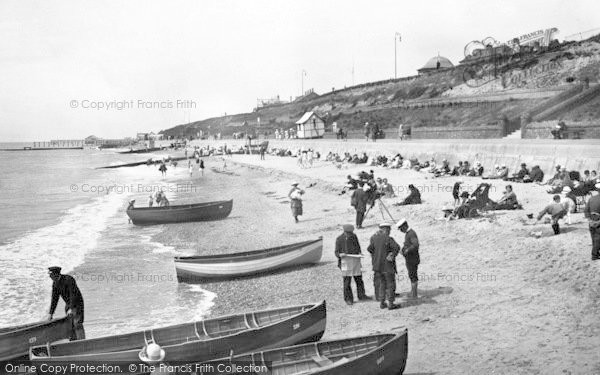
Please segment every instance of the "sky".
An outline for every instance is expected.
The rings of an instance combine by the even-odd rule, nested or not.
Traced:
[[[311,0],[285,1],[248,0],[100,1],[81,0],[65,1],[2,0],[0,4],[0,142],[81,139],[92,134],[104,138],[121,138],[141,132],[158,131],[180,124],[218,116],[252,111],[259,99],[277,97],[288,100],[311,88],[319,94],[355,84],[393,78],[396,55],[398,77],[414,75],[430,58],[441,54],[456,64],[461,60],[466,43],[491,36],[502,42],[540,29],[558,27],[560,39],[579,32],[600,28],[600,3],[596,0],[397,1],[315,1]],[[400,42],[394,37],[400,32]]]

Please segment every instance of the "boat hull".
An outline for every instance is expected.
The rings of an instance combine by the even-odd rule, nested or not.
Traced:
[[[282,247],[272,249],[272,254],[267,250],[254,252],[242,253],[240,255],[232,254],[228,256],[204,257],[181,257],[175,258],[176,273],[179,280],[195,280],[231,278],[252,275],[301,265],[318,263],[322,256],[323,243],[321,237],[319,240],[306,242],[292,245],[288,245],[289,251]]]
[[[211,370],[218,369],[219,374],[233,374],[226,364],[232,363],[245,364],[252,364],[257,369],[264,365],[270,369],[269,374],[304,375],[310,374],[333,375],[359,374],[364,375],[383,375],[402,374],[405,369],[408,352],[408,340],[407,329],[403,330],[395,334],[380,334],[291,346],[276,349],[238,355],[231,357],[218,359],[203,363],[191,364],[193,368],[208,369],[204,372],[197,372],[198,375],[217,374]]]
[[[63,339],[68,339],[71,335],[72,326],[70,318],[65,317],[57,320],[40,322],[19,326],[0,329],[0,361],[20,358],[28,355],[30,346],[35,345],[39,345],[44,343],[57,341]]]
[[[226,218],[232,212],[233,200],[195,204],[160,207],[149,207],[131,208],[126,211],[133,224],[138,225],[152,225],[174,223],[204,221],[220,220]]]
[[[182,325],[122,335],[61,344],[36,347],[30,349],[30,360],[46,362],[53,361],[69,362],[74,361],[96,361],[104,363],[117,363],[124,365],[139,363],[139,352],[147,343],[152,342],[159,344],[166,354],[165,361],[204,361],[228,355],[232,352],[241,353],[264,348],[271,348],[283,344],[317,341],[323,336],[326,323],[326,305],[324,300],[321,304],[299,306],[241,314]],[[195,324],[196,339],[180,336],[177,341],[173,338],[185,330],[189,334],[189,324]],[[241,323],[246,325],[247,329],[230,334],[221,329],[237,325]],[[269,323],[270,319],[286,312],[291,316]],[[98,346],[103,346],[102,352],[97,350]],[[221,331],[212,332],[217,326]],[[60,351],[60,355],[52,354]]]

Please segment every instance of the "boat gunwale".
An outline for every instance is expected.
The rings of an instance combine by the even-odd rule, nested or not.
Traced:
[[[70,317],[66,316],[61,318],[60,318],[49,321],[41,321],[23,325],[13,326],[17,329],[10,330],[11,327],[0,328],[0,339],[5,335],[16,333],[21,333],[25,331],[37,328],[40,328],[44,326],[48,326],[48,328],[55,325],[64,323]]]

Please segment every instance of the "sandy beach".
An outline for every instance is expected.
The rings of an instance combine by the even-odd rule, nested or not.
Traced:
[[[216,184],[226,187],[234,196],[234,209],[228,220],[211,223],[207,233],[198,233],[193,224],[168,226],[152,239],[186,254],[205,254],[254,250],[324,236],[324,255],[319,265],[261,276],[201,284],[203,288],[217,294],[211,316],[326,299],[328,308],[326,339],[391,330],[407,326],[409,334],[409,355],[405,374],[462,373],[539,374],[600,374],[599,347],[600,277],[597,264],[590,261],[591,240],[583,214],[574,214],[572,225],[561,224],[563,234],[553,235],[549,224],[526,225],[526,213],[537,214],[552,199],[543,186],[514,183],[514,189],[525,210],[502,211],[477,219],[450,221],[441,220],[443,203],[452,203],[451,188],[457,177],[434,178],[428,173],[360,165],[339,169],[329,162],[317,161],[312,169],[301,169],[294,158],[270,156],[261,161],[258,155],[235,155],[226,159],[226,169],[222,157],[205,158],[207,169],[204,177],[189,178],[185,168],[176,168],[174,177],[199,185]],[[342,282],[334,254],[334,240],[341,232],[341,224],[355,222],[349,195],[339,195],[346,175],[373,168],[376,177],[387,177],[400,197],[407,195],[407,184],[412,183],[421,190],[424,203],[418,206],[391,206],[399,198],[383,199],[395,219],[406,218],[419,236],[421,260],[419,271],[419,301],[393,311],[381,310],[377,302],[361,302],[347,307],[342,297]],[[294,180],[307,192],[304,196],[304,214],[297,225],[292,219],[287,195]],[[364,252],[382,217],[376,205],[365,219],[365,229],[356,231]],[[404,296],[411,289],[402,257],[398,257],[397,292]],[[368,295],[374,295],[369,255],[363,259],[363,273]],[[491,199],[499,199],[506,183],[492,179]],[[462,177],[465,189],[472,191],[482,180],[474,177]],[[203,191],[208,198],[228,199],[212,186]],[[178,196],[178,203],[198,198],[196,194]],[[392,235],[400,244],[405,239],[401,231],[393,230]],[[530,232],[542,230],[542,238],[531,237]],[[236,201],[236,190],[246,199]]]

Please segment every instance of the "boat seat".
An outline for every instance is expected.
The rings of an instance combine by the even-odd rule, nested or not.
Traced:
[[[321,367],[328,366],[334,364],[334,362],[327,357],[325,356],[314,355],[316,356],[312,356],[311,359]]]
[[[218,337],[230,335],[238,332],[247,330],[247,328],[234,328],[232,329],[215,332],[212,332],[207,335],[210,337]]]

